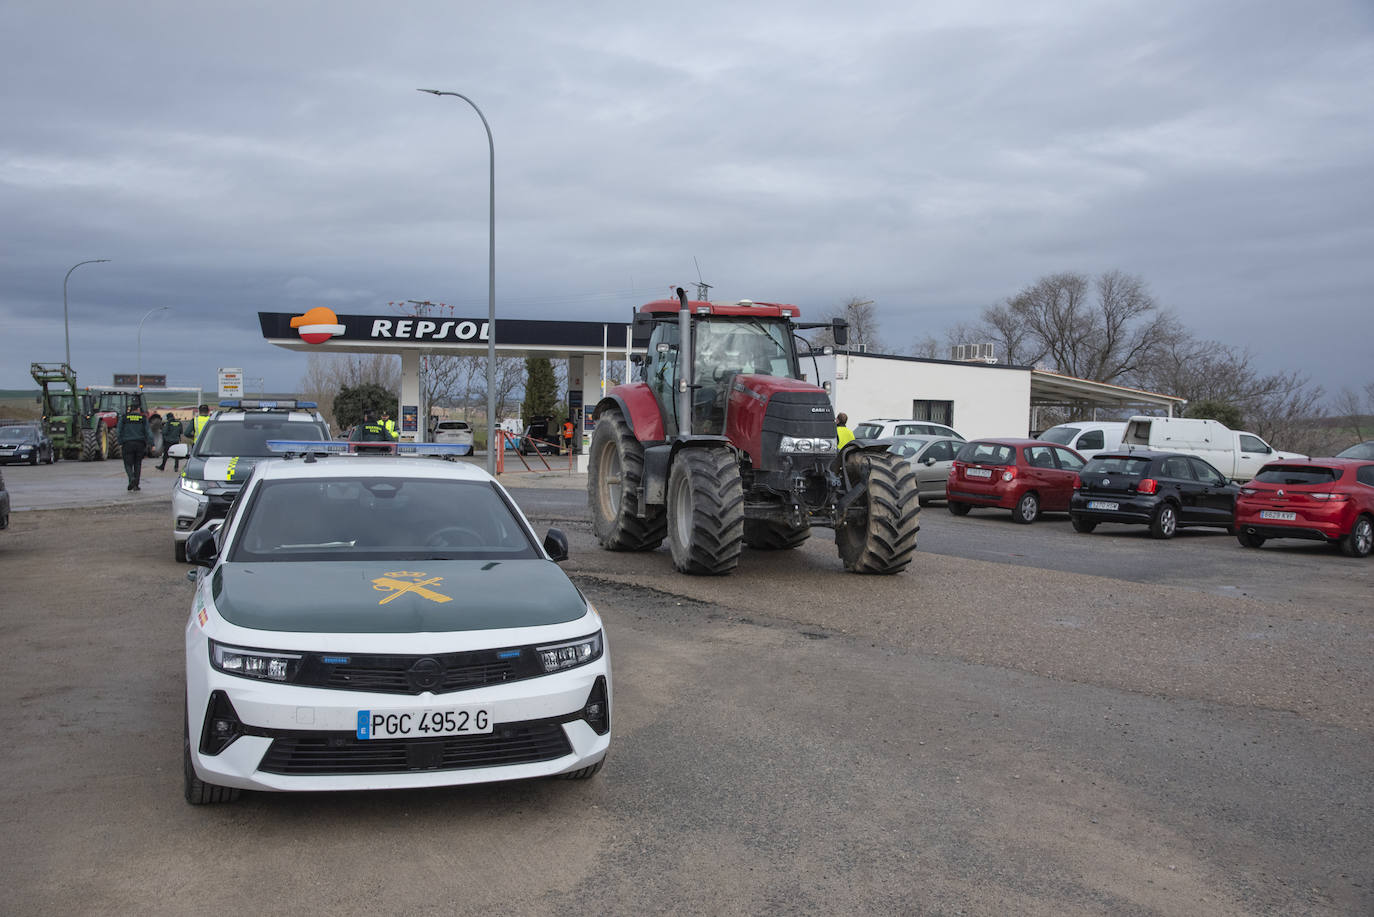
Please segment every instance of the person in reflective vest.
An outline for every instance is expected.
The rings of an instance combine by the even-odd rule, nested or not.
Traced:
[[[136,396],[131,399],[125,412],[120,415],[116,427],[116,438],[119,443],[128,480],[127,491],[140,491],[141,464],[144,457],[153,449],[153,437],[147,416],[143,412],[140,398]]]
[[[198,438],[202,430],[210,418],[210,409],[208,404],[201,404],[199,407],[199,413],[193,420],[190,434],[194,443]]]
[[[847,414],[843,413],[839,413],[836,417],[838,443],[836,448],[842,448],[847,443],[851,441],[855,438],[853,433],[847,426]]]
[[[571,452],[572,448],[575,431],[575,425],[570,417],[563,423],[563,437],[565,450]]]
[[[398,435],[394,421],[391,418],[389,412],[383,410],[380,422],[387,432],[393,441],[398,439]]]

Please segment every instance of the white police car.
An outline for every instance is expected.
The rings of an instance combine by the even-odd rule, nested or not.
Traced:
[[[607,642],[597,612],[555,563],[567,557],[567,538],[552,528],[541,543],[506,491],[484,471],[465,463],[391,456],[315,455],[313,450],[348,451],[347,443],[295,444],[282,447],[307,453],[259,462],[225,519],[190,534],[186,555],[200,567],[186,635],[185,796],[193,804],[231,801],[241,790],[298,791],[411,788],[554,776],[585,779],[598,771],[609,747],[612,688]],[[398,450],[429,454],[466,447],[400,443]]]

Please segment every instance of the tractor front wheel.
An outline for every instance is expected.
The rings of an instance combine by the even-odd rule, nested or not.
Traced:
[[[735,570],[742,549],[744,524],[744,495],[738,464],[731,449],[721,447],[687,447],[675,457],[669,474],[667,496],[668,538],[675,567],[681,572],[696,575],[725,575]]]
[[[80,460],[84,462],[101,460],[105,457],[102,453],[102,440],[100,431],[92,429],[81,430]]]
[[[638,497],[643,479],[644,465],[644,450],[619,410],[607,409],[600,415],[590,445],[588,471],[588,497],[594,533],[603,548],[618,551],[639,551],[656,549],[666,536],[666,517],[662,507],[655,507],[639,517]]]
[[[847,572],[868,574],[895,574],[907,567],[916,548],[920,507],[917,497],[917,481],[909,463],[904,458],[885,452],[857,452],[849,459],[849,477],[867,484],[845,521],[835,528],[837,550]],[[855,518],[854,508],[863,509],[862,517]]]

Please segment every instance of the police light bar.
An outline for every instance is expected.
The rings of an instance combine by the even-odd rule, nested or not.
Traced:
[[[391,454],[405,456],[463,456],[472,454],[472,447],[466,444],[446,443],[358,442],[328,440],[324,441],[268,440],[266,444],[270,452],[289,455],[298,454]]]
[[[223,408],[264,409],[316,409],[317,402],[303,401],[292,399],[270,400],[256,399],[230,399],[220,401],[219,406]]]

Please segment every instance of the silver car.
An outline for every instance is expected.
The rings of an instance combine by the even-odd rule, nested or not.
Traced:
[[[918,499],[922,506],[933,500],[945,500],[948,475],[954,458],[963,442],[959,439],[930,435],[914,435],[888,438],[891,445],[887,451],[907,458],[915,471],[918,483]]]

